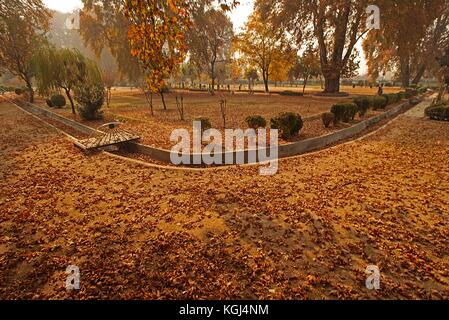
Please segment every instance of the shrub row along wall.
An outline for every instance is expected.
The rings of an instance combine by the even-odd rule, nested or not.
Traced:
[[[318,149],[320,149],[337,142],[351,137],[360,133],[370,127],[387,118],[397,114],[410,105],[408,102],[391,109],[379,115],[342,130],[327,135],[309,139],[295,143],[279,146],[279,157],[282,158],[306,153]]]
[[[337,142],[351,137],[357,134],[387,118],[394,116],[409,106],[408,102],[390,109],[384,113],[364,121],[353,126],[324,136],[309,139],[297,142],[279,146],[279,158],[283,158],[298,155],[304,154],[311,151],[323,148]],[[157,160],[170,163],[170,151],[159,149],[136,143],[131,143],[130,147],[132,151],[147,155]],[[228,156],[232,155],[233,159],[240,157],[244,157],[245,163],[249,163],[248,158],[249,150],[243,150],[230,153],[224,152],[220,154],[224,164],[224,159]],[[194,155],[190,155],[190,163],[193,163],[193,159]],[[269,151],[265,149],[264,151],[268,155]],[[257,157],[257,163],[259,160]]]
[[[385,119],[393,116],[399,113],[410,105],[408,102],[390,109],[384,113],[359,123],[351,127],[323,136],[309,139],[297,142],[279,146],[279,158],[283,158],[298,155],[304,154],[311,151],[323,148],[337,142],[351,137],[360,133],[370,127]],[[87,134],[98,133],[98,131],[72,120],[65,118],[50,111],[31,104],[21,102],[20,106],[31,113],[43,115],[49,118],[60,122],[74,129]],[[167,150],[152,147],[133,142],[129,142],[126,147],[131,151],[147,155],[153,159],[167,163],[171,162],[170,158],[171,152]],[[244,150],[229,153],[223,152],[221,155],[222,159],[232,155],[234,159],[243,156],[246,164],[248,161],[249,150]],[[190,157],[192,164],[194,156],[192,153]],[[269,155],[269,151],[265,149],[265,150]]]

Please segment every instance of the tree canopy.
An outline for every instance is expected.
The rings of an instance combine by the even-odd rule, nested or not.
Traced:
[[[288,56],[292,57],[293,49],[287,45],[287,41],[285,33],[281,32],[271,23],[264,21],[261,15],[256,10],[250,17],[246,24],[243,32],[239,34],[236,40],[236,47],[238,51],[242,56],[241,59],[245,60],[248,65],[258,68],[262,76],[264,83],[266,92],[269,91],[268,83],[271,75],[273,74],[273,67],[277,61],[288,60]]]
[[[211,79],[212,89],[212,93],[215,89],[215,81],[218,75],[217,70],[219,63],[230,62],[230,54],[233,35],[233,24],[223,11],[210,8],[207,10],[198,12],[194,17],[192,26],[187,33],[187,41],[190,61],[200,70],[208,73]]]
[[[435,69],[435,57],[442,49],[442,45],[449,39],[449,2],[445,0],[436,0],[432,1],[422,0],[413,1],[387,0],[379,0],[374,2],[379,6],[382,13],[382,28],[370,32],[363,44],[368,63],[369,72],[372,78],[377,78],[380,73],[390,70],[396,70],[404,88],[408,87],[411,81],[417,85],[427,69]]]
[[[41,0],[26,0],[22,1],[16,0],[11,0],[6,4],[4,1],[0,2],[0,72],[8,71],[13,75],[17,76],[25,82],[28,89],[29,99],[32,103],[34,99],[34,93],[32,81],[34,73],[31,62],[31,59],[34,53],[42,44],[46,42],[45,34],[48,29],[48,22],[51,16],[50,12],[45,8]]]
[[[340,89],[340,79],[343,73],[351,59],[356,44],[368,31],[365,23],[366,11],[368,0],[340,0],[336,1],[316,0],[295,1],[291,0],[259,0],[256,4],[264,16],[280,28],[290,32],[293,36],[298,47],[302,46],[306,42],[315,42],[318,46],[322,73],[325,79],[325,93],[337,93]]]
[[[75,114],[75,107],[72,95],[72,90],[77,86],[86,81],[90,74],[96,74],[96,67],[94,67],[94,63],[85,58],[78,50],[65,48],[59,49],[49,46],[44,46],[37,51],[33,58],[33,62],[36,73],[37,84],[39,92],[44,95],[47,95],[53,91],[63,89],[70,102],[73,114]]]

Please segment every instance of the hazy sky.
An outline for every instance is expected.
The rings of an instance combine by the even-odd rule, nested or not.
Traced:
[[[254,0],[242,0],[237,8],[233,10],[233,11],[230,15],[232,21],[236,30],[238,30],[243,26],[253,9]],[[44,0],[43,2],[50,8],[65,13],[70,12],[77,8],[81,8],[82,4],[81,0]]]
[[[81,0],[43,0],[44,4],[51,9],[66,13],[72,11],[77,8],[81,8],[82,4]]]

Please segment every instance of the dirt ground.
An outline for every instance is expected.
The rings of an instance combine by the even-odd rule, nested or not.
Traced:
[[[270,177],[258,176],[258,167],[236,167],[210,171],[180,171],[147,167],[101,154],[87,157],[59,134],[13,106],[3,103],[0,109],[0,299],[134,299],[375,299],[384,298],[449,299],[449,124],[403,115],[383,129],[366,139],[305,156],[281,160],[278,175]],[[78,265],[81,273],[81,289],[72,293],[65,290],[66,270],[67,265]],[[367,265],[377,265],[381,273],[381,290],[369,291],[365,286]]]

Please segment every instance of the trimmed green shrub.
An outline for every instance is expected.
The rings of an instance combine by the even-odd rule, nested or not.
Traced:
[[[358,112],[361,117],[363,117],[367,112],[370,106],[370,98],[366,96],[362,96],[354,98],[354,102],[358,107]]]
[[[57,108],[61,108],[65,106],[66,104],[66,100],[64,96],[59,94],[57,94],[52,96],[51,96],[50,100],[53,107]]]
[[[428,88],[426,87],[422,87],[418,89],[418,92],[421,94],[423,94],[427,92]]]
[[[101,109],[103,105],[105,96],[105,90],[102,84],[98,83],[84,83],[79,86],[75,88],[75,97],[77,101],[80,105],[77,106],[80,116],[85,120],[96,120],[102,118],[103,113],[102,113]]]
[[[325,112],[327,113],[323,113],[322,116],[323,125],[327,128],[329,127],[331,123],[335,122],[335,115],[331,112]]]
[[[411,88],[407,88],[406,91],[407,98],[410,98],[418,95],[418,93],[419,93],[417,89]]]
[[[338,103],[333,106],[332,105],[331,112],[334,114],[335,118],[335,122],[348,122],[352,119],[353,120],[358,111],[358,107],[357,104],[353,103],[348,103],[344,102],[342,103]]]
[[[444,103],[428,107],[425,111],[425,115],[431,119],[434,120],[449,121],[449,105],[447,104],[442,104]]]
[[[201,129],[203,132],[212,128],[212,127],[211,123],[209,119],[204,117],[201,117],[193,119],[193,122],[200,122],[201,124]]]
[[[386,97],[382,96],[373,96],[371,100],[371,105],[374,110],[383,109],[385,109],[388,103],[388,99]]]
[[[48,107],[53,108],[54,107],[50,99],[46,99],[46,103]]]
[[[7,92],[14,92],[15,90],[15,88],[11,87],[4,86],[0,86],[0,91]]]
[[[265,128],[267,124],[266,120],[261,116],[260,115],[256,115],[254,116],[248,116],[245,120],[248,125],[248,127],[253,129],[256,130],[259,128]]]
[[[403,99],[407,98],[406,93],[405,91],[402,91],[398,93],[399,100],[403,100]]]
[[[386,94],[382,95],[387,99],[387,105],[393,104],[399,102],[400,98],[401,97],[397,94],[393,94],[395,93],[391,94]]]
[[[401,98],[401,95],[397,93],[392,93],[394,94],[389,95],[394,98],[393,101],[394,99],[394,103],[396,103],[400,102]]]
[[[271,128],[279,130],[282,138],[285,140],[289,139],[294,135],[299,133],[303,126],[303,121],[300,115],[295,113],[282,113],[276,117],[271,119]]]
[[[405,94],[405,98],[408,99],[412,98],[413,96],[413,95],[410,91],[406,91]]]
[[[286,90],[278,93],[281,95],[290,96],[303,96],[305,95],[301,92],[292,91],[288,90]]]
[[[391,103],[390,100],[391,99],[389,95],[390,94],[382,94],[381,96],[385,98],[386,100],[386,105],[382,108],[385,108]]]
[[[352,121],[353,120],[354,120],[359,110],[358,106],[356,105],[358,104],[352,103],[349,108],[348,112],[350,113],[349,115]]]

